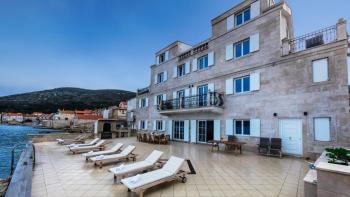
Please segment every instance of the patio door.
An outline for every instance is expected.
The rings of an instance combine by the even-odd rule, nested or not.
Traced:
[[[178,91],[177,92],[177,96],[179,104],[179,105],[182,109],[184,106],[185,91],[186,90],[180,90]]]
[[[214,139],[214,121],[201,120],[199,121],[198,122],[198,133],[197,138],[199,143],[207,143],[209,141]]]
[[[198,106],[207,106],[208,89],[208,85],[201,85],[203,86],[199,86],[198,89]]]
[[[280,136],[282,140],[282,152],[287,154],[298,155],[302,155],[302,120],[300,119],[280,119],[279,124]]]
[[[173,139],[175,140],[179,140],[183,141],[184,139],[184,121],[174,121],[173,132]]]

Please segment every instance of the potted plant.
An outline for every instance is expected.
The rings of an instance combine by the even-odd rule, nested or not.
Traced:
[[[326,148],[326,155],[328,158],[328,162],[331,163],[335,164],[344,165],[348,166],[350,164],[348,164],[350,160],[350,151],[344,148],[340,147],[334,148],[335,147],[331,148]]]

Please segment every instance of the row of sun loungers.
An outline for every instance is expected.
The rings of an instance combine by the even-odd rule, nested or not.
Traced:
[[[120,183],[126,186],[129,190],[137,193],[142,197],[144,193],[147,189],[160,184],[178,179],[180,178],[183,183],[186,182],[186,173],[181,168],[185,161],[184,159],[175,156],[171,156],[169,160],[165,162],[161,159],[163,152],[155,150],[142,161],[135,162],[136,160],[137,155],[133,153],[136,147],[132,145],[129,145],[121,151],[123,144],[119,143],[115,145],[109,150],[104,150],[105,140],[101,140],[97,138],[88,143],[84,144],[71,144],[66,146],[70,152],[77,153],[85,153],[82,154],[87,162],[93,162],[95,166],[99,166],[100,168],[105,164],[116,163],[122,161],[128,161],[132,159],[134,162],[129,164],[122,164],[116,167],[110,168],[108,171],[114,175],[114,181],[117,182],[120,176]],[[153,170],[158,167],[160,169]]]

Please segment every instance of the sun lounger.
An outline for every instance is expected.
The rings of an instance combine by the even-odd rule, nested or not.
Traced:
[[[118,143],[110,149],[109,150],[93,152],[93,151],[86,153],[82,154],[85,158],[86,156],[86,160],[87,162],[90,157],[95,157],[101,155],[106,155],[117,154],[120,150],[123,145],[122,143]]]
[[[73,154],[80,153],[85,153],[85,152],[102,150],[106,147],[105,146],[106,141],[104,140],[100,140],[100,141],[95,144],[96,145],[88,146],[79,146],[81,147],[77,146],[71,147],[69,148],[70,150]]]
[[[66,145],[68,148],[73,147],[80,147],[87,146],[91,146],[97,143],[100,139],[99,138],[95,138],[95,139],[88,143],[82,144],[77,144],[73,143],[73,144]]]
[[[65,145],[71,144],[74,143],[84,143],[84,142],[87,137],[87,135],[83,134],[84,135],[80,135],[76,137],[73,139],[64,139],[60,138],[55,140],[58,142],[58,144]]]
[[[120,176],[123,178],[128,175],[133,174],[134,174],[147,170],[151,169],[156,166],[156,164],[162,156],[163,152],[156,150],[155,150],[143,161],[141,161],[126,165],[122,164],[120,166],[112,168],[111,168],[108,170],[114,174],[114,180],[116,181],[118,176]]]
[[[143,197],[143,194],[147,189],[152,187],[163,183],[172,181],[178,179],[176,178],[181,178],[182,182],[186,182],[185,172],[181,169],[182,165],[183,165],[185,160],[184,159],[172,156],[166,163],[162,168],[157,170],[148,172],[143,174],[139,174],[135,176],[129,177],[121,180],[121,183],[125,185],[128,189],[139,194],[140,197]]]
[[[101,155],[94,157],[89,158],[90,161],[94,162],[95,167],[97,164],[101,169],[103,165],[107,163],[120,162],[118,161],[124,160],[133,159],[134,162],[136,159],[136,155],[132,153],[135,149],[137,147],[130,145],[129,146],[125,148],[122,152],[118,154],[106,155]]]

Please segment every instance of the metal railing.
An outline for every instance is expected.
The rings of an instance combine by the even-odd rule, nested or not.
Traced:
[[[191,96],[189,97],[185,97],[167,100],[168,101],[162,101],[158,106],[158,110],[160,111],[169,110],[186,109],[190,109],[197,108],[214,106],[215,107],[219,107],[223,106],[224,103],[222,94],[215,92],[209,92],[208,94]]]
[[[291,53],[293,53],[305,50],[314,47],[335,42],[337,39],[337,29],[335,24],[334,26],[328,27],[308,34],[289,40],[290,48]]]

